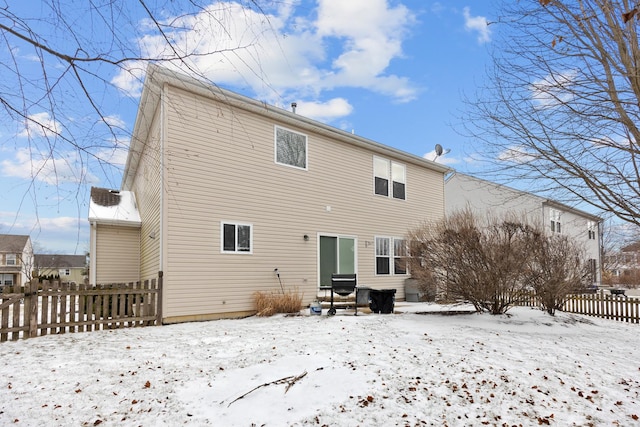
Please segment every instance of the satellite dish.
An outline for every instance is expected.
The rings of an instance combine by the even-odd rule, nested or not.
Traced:
[[[435,147],[435,152],[436,156],[441,156],[443,153],[443,148],[440,144],[436,144]]]

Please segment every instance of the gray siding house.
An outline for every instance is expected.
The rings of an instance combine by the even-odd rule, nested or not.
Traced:
[[[409,228],[444,217],[444,176],[448,168],[425,159],[343,131],[290,112],[153,65],[148,69],[120,190],[93,189],[90,210],[93,283],[154,278],[162,270],[164,279],[162,307],[164,323],[242,316],[254,313],[253,292],[281,289],[299,290],[307,304],[314,300],[333,273],[357,273],[358,284],[376,289],[397,288],[397,298],[404,298],[404,281],[407,277],[405,235]],[[120,276],[122,267],[128,271],[126,279]]]
[[[508,213],[528,219],[532,223],[539,225],[548,233],[560,233],[570,236],[583,246],[587,260],[591,268],[594,284],[601,285],[601,217],[568,206],[556,201],[543,198],[533,194],[456,172],[447,177],[445,184],[445,204],[447,214],[463,209],[468,208],[479,214],[499,216]]]

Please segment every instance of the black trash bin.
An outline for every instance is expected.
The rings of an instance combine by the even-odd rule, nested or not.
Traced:
[[[370,303],[369,306],[372,312],[376,313],[389,314],[394,312],[394,306],[396,289],[387,289],[377,290],[371,289],[369,292]]]

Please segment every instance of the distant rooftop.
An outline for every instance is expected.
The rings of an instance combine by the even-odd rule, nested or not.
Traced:
[[[69,255],[47,254],[34,254],[35,262],[35,266],[42,268],[84,268],[86,264],[86,255]]]
[[[25,235],[0,234],[0,252],[20,252],[23,250],[29,239],[29,236]]]

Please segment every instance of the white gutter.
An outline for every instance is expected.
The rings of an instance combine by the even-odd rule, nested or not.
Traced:
[[[141,221],[131,221],[116,219],[99,219],[95,218],[89,218],[89,222],[102,225],[109,225],[122,226],[136,228],[141,228]]]

